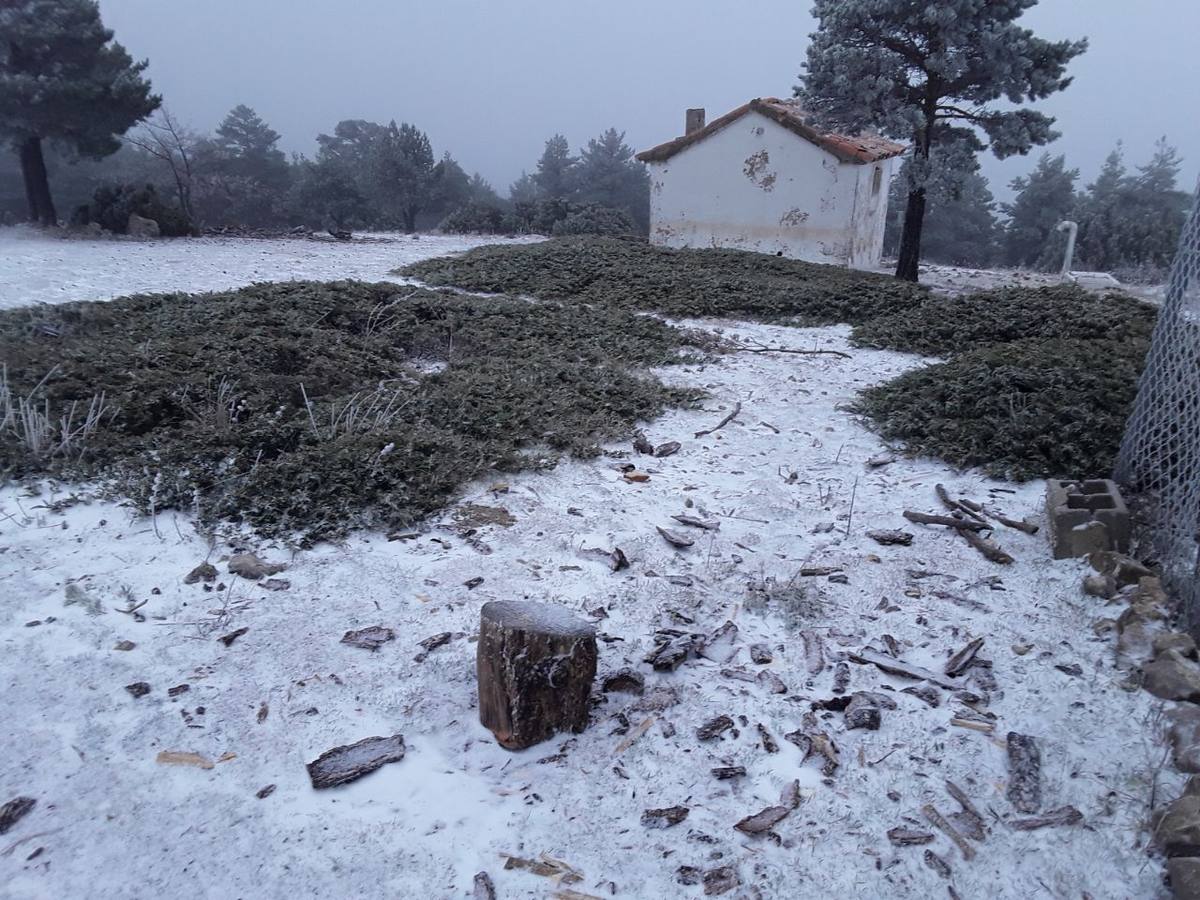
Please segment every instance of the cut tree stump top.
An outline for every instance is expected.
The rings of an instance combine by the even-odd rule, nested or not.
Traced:
[[[481,611],[483,619],[501,624],[508,629],[516,631],[529,631],[552,636],[583,638],[595,638],[596,629],[576,613],[566,608],[542,603],[515,601],[493,601],[484,605]]]

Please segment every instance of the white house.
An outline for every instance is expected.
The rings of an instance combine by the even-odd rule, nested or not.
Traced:
[[[736,248],[864,269],[876,268],[881,257],[889,184],[895,159],[907,148],[876,136],[851,137],[821,130],[808,123],[798,102],[763,97],[752,101],[705,125],[703,109],[688,110],[685,135],[638,154],[637,158],[648,164],[651,178],[651,242],[665,246]]]

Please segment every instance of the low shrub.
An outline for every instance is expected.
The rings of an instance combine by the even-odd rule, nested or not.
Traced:
[[[556,236],[577,235],[633,235],[638,228],[632,218],[626,211],[589,202],[574,209],[553,225],[552,234]]]
[[[97,223],[107,230],[117,234],[126,234],[129,217],[133,214],[156,221],[162,236],[186,236],[194,233],[193,225],[179,208],[163,201],[153,184],[141,185],[105,185],[97,188],[90,203],[78,208],[72,217],[72,224],[79,225]]]
[[[667,388],[641,370],[702,353],[705,340],[646,317],[582,307],[467,297],[380,284],[339,282],[265,284],[215,294],[135,296],[104,303],[78,303],[0,311],[0,355],[13,396],[31,398],[56,410],[103,394],[110,412],[89,436],[86,450],[69,459],[34,455],[16,438],[0,430],[0,472],[18,476],[103,477],[143,509],[196,508],[204,521],[242,521],[265,534],[299,534],[308,541],[340,535],[353,526],[403,526],[437,509],[465,482],[496,468],[508,470],[549,464],[558,452],[586,456],[597,452],[597,442],[629,433],[633,425],[691,397],[689,392]]]
[[[496,205],[484,203],[470,203],[453,210],[441,223],[438,228],[443,232],[453,234],[499,234],[507,232],[504,212]]]

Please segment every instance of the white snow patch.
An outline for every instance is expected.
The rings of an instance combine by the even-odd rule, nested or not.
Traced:
[[[936,510],[935,482],[1019,516],[1040,516],[1043,484],[1012,485],[917,458],[870,470],[864,464],[886,448],[842,409],[859,390],[919,363],[914,357],[848,347],[848,328],[803,329],[724,323],[725,330],[768,345],[847,350],[853,359],[745,353],[662,373],[673,382],[703,386],[713,395],[703,411],[673,411],[645,427],[650,441],[680,440],[679,455],[636,460],[652,480],[630,485],[609,457],[509,477],[507,494],[471,484],[462,501],[507,507],[517,523],[480,529],[487,555],[457,532],[449,509],[409,541],[368,532],[293,555],[282,545],[255,547],[265,558],[289,561],[290,591],[269,591],[225,572],[229,546],[211,548],[184,514],[163,513],[153,522],[108,503],[79,504],[56,513],[39,508],[68,489],[31,497],[12,487],[0,491],[0,649],[4,704],[0,800],[24,793],[40,804],[0,841],[0,883],[5,897],[464,897],[477,871],[490,871],[501,897],[544,897],[555,887],[545,877],[503,867],[502,853],[561,859],[584,873],[573,891],[636,898],[702,896],[676,882],[677,867],[732,865],[767,897],[945,897],[945,883],[922,862],[923,847],[892,848],[884,832],[902,823],[925,829],[922,804],[956,812],[943,781],[961,784],[988,819],[989,834],[970,863],[939,833],[931,848],[951,863],[953,886],[962,897],[1149,897],[1161,894],[1161,866],[1142,851],[1153,779],[1161,798],[1178,788],[1154,729],[1163,703],[1119,688],[1111,636],[1096,637],[1090,624],[1115,610],[1080,594],[1081,562],[1052,560],[1043,534],[997,533],[1017,564],[998,568],[953,534],[904,522],[902,509]],[[608,694],[588,729],[516,754],[499,748],[477,720],[472,639],[484,601],[541,600],[580,612],[601,608],[600,674],[638,666],[666,708],[648,709],[628,694]],[[809,677],[798,637],[775,612],[744,607],[748,582],[812,582],[825,612],[802,623],[825,637],[827,653],[856,649],[891,634],[911,662],[940,670],[948,654],[981,635],[999,687],[988,708],[998,716],[994,736],[949,725],[958,706],[945,691],[938,710],[899,692],[879,732],[845,731],[840,713],[822,719],[841,752],[842,768],[828,781],[785,740],[814,700],[831,697],[831,670]],[[776,649],[771,669],[791,689],[785,696],[719,674],[723,666],[701,658],[663,675],[640,663],[658,626],[711,632],[728,619],[739,625],[741,650],[731,664],[755,671],[745,647],[762,640]],[[1004,734],[1012,730],[1038,737],[1044,763],[1044,808],[1076,805],[1086,824],[1031,832],[1011,831]],[[400,731],[410,748],[406,758],[344,788],[313,792],[304,765],[334,746]],[[792,778],[800,778],[804,800],[777,828],[783,846],[734,832],[734,822],[773,803]],[[690,512],[722,522],[687,551],[674,550],[654,531],[689,502]],[[338,643],[345,630],[380,624],[399,636],[374,653]],[[162,749],[235,756],[209,770],[155,763]],[[692,811],[677,827],[651,831],[639,824],[643,810],[677,804]],[[68,579],[84,579],[106,609],[99,617],[63,602]],[[739,735],[699,744],[694,728],[718,713],[735,717]],[[852,691],[904,687],[907,682],[852,663]],[[224,588],[208,592],[182,578],[205,557],[217,562]],[[916,534],[912,547],[878,546],[865,531],[899,527]],[[621,546],[632,565],[619,573],[579,549]],[[797,576],[802,565],[842,565],[849,584]],[[467,633],[416,662],[419,641],[442,631]],[[701,440],[691,435],[720,421],[736,400],[744,405],[737,420]],[[755,725],[763,722],[781,746],[778,755],[761,750]],[[124,586],[143,606],[144,623],[122,614]],[[709,769],[743,764],[747,777],[717,782]],[[937,597],[935,590],[987,604],[983,613]],[[152,693],[134,700],[123,685],[148,681]],[[228,648],[215,638],[243,626],[249,630]],[[617,749],[651,716],[650,728],[621,753]],[[1054,668],[1070,662],[1084,668],[1080,678]]]

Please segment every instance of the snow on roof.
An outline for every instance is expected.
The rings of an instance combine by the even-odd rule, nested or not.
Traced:
[[[709,123],[705,127],[637,154],[637,158],[645,163],[663,161],[740,119],[749,112],[757,112],[770,118],[797,135],[829,152],[843,162],[862,164],[875,162],[897,156],[904,152],[907,147],[876,135],[851,136],[823,130],[809,123],[799,101],[774,98],[756,98]]]

